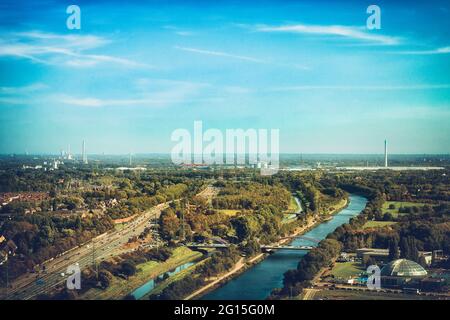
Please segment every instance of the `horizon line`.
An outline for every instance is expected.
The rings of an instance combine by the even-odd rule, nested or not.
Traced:
[[[298,156],[307,155],[371,155],[384,156],[384,152],[382,153],[341,153],[313,152],[280,152],[279,155],[300,155]],[[130,156],[130,154],[133,156],[152,155],[169,155],[170,157],[171,152],[151,152],[147,153],[139,152],[139,153],[86,153],[86,155],[95,156]],[[7,153],[1,153],[0,151],[0,156],[56,156],[60,157],[61,155],[58,153],[13,153],[15,152]],[[445,153],[389,153],[388,156],[409,155],[423,155],[446,156],[450,156],[450,152]],[[244,155],[257,154],[259,153],[232,153],[235,155]],[[82,153],[72,153],[73,156],[82,156]],[[220,155],[227,155],[227,153],[224,153]],[[193,153],[191,155],[199,155]]]

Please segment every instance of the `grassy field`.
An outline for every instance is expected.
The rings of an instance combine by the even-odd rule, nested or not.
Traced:
[[[84,299],[120,299],[122,298],[151,279],[155,278],[159,275],[174,269],[181,265],[199,258],[203,255],[199,252],[193,251],[185,247],[180,247],[175,249],[172,256],[164,262],[151,261],[137,265],[137,271],[135,275],[130,277],[126,280],[118,277],[114,277],[109,287],[104,290],[94,288],[86,292],[82,297]]]
[[[387,201],[383,204],[382,208],[382,212],[385,213],[390,213],[395,217],[396,217],[400,214],[401,215],[405,213],[399,213],[399,208],[403,207],[403,208],[416,206],[419,207],[426,205],[425,203],[410,202],[404,201]],[[391,204],[395,206],[395,208],[393,209],[388,209]]]
[[[328,206],[327,211],[323,212],[324,215],[329,214],[329,215],[337,213],[345,207],[346,207],[348,203],[348,199],[347,198],[343,198],[345,199],[341,199],[339,202],[332,204],[331,204]]]
[[[379,228],[395,224],[397,222],[389,221],[368,221],[363,225],[362,229],[375,228]]]
[[[215,210],[217,211],[221,213],[227,214],[226,215],[231,217],[236,215],[242,210],[228,209],[217,209],[219,210]]]
[[[363,266],[362,268],[359,262],[337,262],[331,271],[331,274],[336,278],[341,278],[346,279],[352,276],[354,276],[358,275],[365,270],[364,269]]]
[[[293,196],[291,196],[290,202],[288,208],[285,213],[287,214],[296,213],[299,209],[299,207]]]
[[[140,300],[148,300],[149,296],[154,294],[158,294],[160,293],[168,286],[172,283],[180,280],[187,276],[187,275],[192,274],[195,269],[196,268],[200,265],[204,263],[209,259],[207,258],[194,265],[190,266],[190,267],[185,269],[165,280],[157,284],[153,290],[152,290],[141,298]]]
[[[119,231],[123,229],[125,225],[122,223],[117,223],[119,224],[115,224],[114,227],[116,231]]]

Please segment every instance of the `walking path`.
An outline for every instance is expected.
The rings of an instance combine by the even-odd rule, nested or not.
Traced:
[[[242,257],[236,264],[233,269],[219,277],[215,280],[195,291],[184,299],[185,300],[189,300],[196,296],[200,294],[217,284],[224,279],[228,277],[237,272],[245,266],[244,260]]]

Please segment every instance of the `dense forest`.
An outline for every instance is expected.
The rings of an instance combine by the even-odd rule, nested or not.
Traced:
[[[114,227],[113,219],[126,217],[143,212],[158,204],[196,193],[204,183],[177,176],[169,176],[164,173],[154,175],[103,171],[86,172],[82,170],[54,171],[43,173],[39,171],[20,170],[13,174],[9,171],[0,173],[0,180],[4,182],[3,189],[9,192],[37,192],[46,195],[38,198],[34,196],[29,199],[13,201],[1,207],[0,211],[6,219],[0,222],[0,235],[13,242],[17,248],[14,255],[9,258],[9,276],[11,280],[26,272],[33,270],[34,266],[78,245],[82,244]],[[2,264],[0,270],[2,282],[6,273]]]

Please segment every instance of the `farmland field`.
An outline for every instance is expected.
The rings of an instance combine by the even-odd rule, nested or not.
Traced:
[[[395,224],[397,222],[389,221],[368,221],[363,225],[362,229],[375,228],[379,228]]]
[[[359,262],[337,262],[331,271],[331,274],[336,278],[341,278],[346,279],[352,276],[354,276],[358,275],[365,270],[361,267]]]
[[[391,213],[395,218],[396,216],[406,214],[404,213],[400,213],[398,209],[403,208],[422,207],[428,204],[415,202],[399,201],[387,201],[383,204],[382,208],[382,212],[385,213]],[[394,209],[389,207],[394,206]]]

